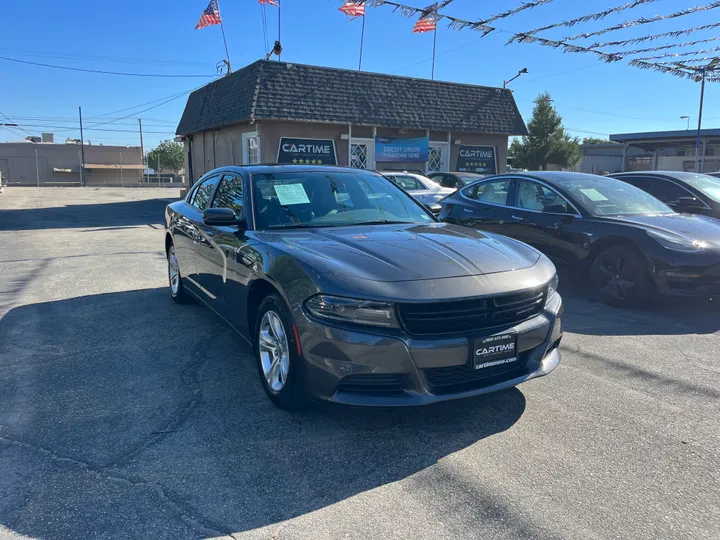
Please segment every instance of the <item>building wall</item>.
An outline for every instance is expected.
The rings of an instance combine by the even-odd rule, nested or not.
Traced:
[[[192,145],[185,140],[186,170],[189,170],[188,155],[192,147],[193,180],[197,181],[201,176],[217,167],[243,164],[242,133],[257,132],[260,140],[260,163],[276,163],[281,137],[332,139],[335,145],[338,166],[348,166],[350,128],[346,125],[318,123],[263,120],[253,124],[247,123],[223,128],[219,130],[196,133],[192,137]],[[498,173],[505,172],[506,168],[508,144],[508,136],[503,134],[489,135],[475,133],[430,131],[430,143],[447,143],[449,134],[452,142],[447,149],[448,154],[445,165],[447,170],[455,170],[460,145],[495,146]],[[396,138],[428,137],[428,130],[415,130],[396,128],[374,128],[366,126],[352,126],[351,134],[353,140],[360,139],[372,140],[375,135]],[[374,162],[374,169],[401,169],[426,170],[426,162]]]
[[[81,180],[80,165],[80,144],[62,144],[19,142],[17,143],[0,143],[0,170],[6,185],[38,185],[38,175],[40,185],[79,185]],[[86,145],[85,144],[85,164],[98,164],[119,165],[121,160],[124,165],[142,165],[141,151],[139,147]],[[96,170],[88,169],[86,173],[87,185],[120,184],[120,170]],[[123,170],[123,181],[129,183],[139,183],[142,179],[142,170]],[[55,172],[54,169],[69,169],[71,172]]]

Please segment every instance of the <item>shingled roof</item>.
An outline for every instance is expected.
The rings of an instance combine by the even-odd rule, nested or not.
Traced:
[[[184,135],[254,120],[280,120],[453,131],[518,135],[527,135],[527,130],[510,91],[503,89],[306,65],[260,60],[191,93],[176,133]]]

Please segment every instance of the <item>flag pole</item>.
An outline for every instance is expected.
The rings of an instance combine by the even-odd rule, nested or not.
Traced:
[[[281,43],[281,11],[282,1],[278,1],[278,43]],[[278,61],[280,61],[281,57],[281,51],[279,51],[278,54]]]
[[[361,40],[360,47],[360,51],[359,66],[358,70],[361,71],[362,61],[363,52],[364,38],[365,20],[365,16],[363,13],[362,20]]]
[[[222,20],[222,16],[220,12],[219,1],[218,2],[218,11],[220,22],[223,40],[226,53],[227,64],[228,70],[228,75],[232,72],[229,54],[228,49],[224,27]]]
[[[435,63],[436,49],[437,27],[437,23],[434,30],[433,46],[432,59],[432,68],[431,79],[434,80]]]

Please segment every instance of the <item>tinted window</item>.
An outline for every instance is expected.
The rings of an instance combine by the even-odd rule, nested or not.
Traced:
[[[657,214],[674,213],[668,206],[644,191],[622,181],[609,177],[602,177],[591,175],[578,175],[571,180],[561,182],[562,187],[572,200],[583,206],[592,214],[597,216],[616,215]]]
[[[661,201],[668,203],[673,203],[680,197],[693,196],[690,192],[676,184],[668,180],[660,178],[640,176],[636,177],[621,177],[620,179],[633,185],[649,193]]]
[[[518,207],[539,212],[562,214],[569,213],[573,214],[577,212],[566,200],[554,191],[536,182],[523,179],[519,179],[517,186]]]
[[[411,198],[381,176],[363,171],[343,172],[306,172],[302,171],[271,174],[255,174],[252,178],[257,229],[309,227],[326,227],[395,222],[404,223],[426,223],[434,221],[431,215]]]
[[[485,175],[458,175],[458,177],[463,184],[466,185],[481,179],[485,177]]]
[[[512,179],[506,179],[497,181],[478,184],[464,190],[463,194],[469,198],[488,203],[505,206],[507,205],[509,191]]]
[[[217,184],[220,176],[216,176],[203,181],[197,189],[190,204],[202,211],[206,209],[214,188]]]
[[[236,214],[243,206],[243,181],[240,177],[225,175],[220,184],[215,195],[212,206],[232,209]]]
[[[684,182],[694,187],[709,197],[716,202],[720,202],[720,180],[713,175],[690,173],[678,173],[678,178]]]
[[[407,175],[390,175],[389,178],[394,182],[401,187],[406,190],[422,190],[426,188],[415,178],[411,176]]]

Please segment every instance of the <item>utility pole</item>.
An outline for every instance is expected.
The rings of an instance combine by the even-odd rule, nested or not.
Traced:
[[[36,147],[35,149],[36,173],[37,185],[38,189],[40,186],[39,168],[38,151]]]
[[[138,118],[139,126],[140,139],[141,155],[141,162],[143,166],[142,170],[143,178],[143,183],[145,180],[145,159],[143,139],[142,126],[142,120]]]
[[[81,186],[86,186],[86,173],[85,166],[84,143],[83,128],[82,115],[82,111],[79,105],[79,112],[81,148]]]
[[[699,110],[698,124],[696,140],[695,168],[695,172],[698,173],[700,172],[699,167],[699,152],[701,140],[701,128],[703,108],[704,94],[706,72],[706,68],[702,68],[701,71],[702,75],[701,86],[701,90]]]
[[[123,161],[122,150],[120,153],[120,173],[121,183],[121,187],[124,187],[123,168]]]

